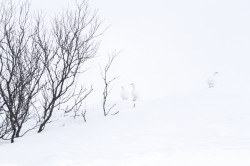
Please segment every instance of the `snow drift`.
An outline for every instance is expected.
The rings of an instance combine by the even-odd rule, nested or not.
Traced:
[[[12,144],[4,141],[0,141],[0,166],[78,166],[82,165],[87,166],[150,166],[154,165],[161,166],[223,166],[221,165],[233,166],[237,165],[244,166],[250,166],[250,134],[249,130],[250,122],[250,92],[238,89],[233,91],[229,88],[213,88],[209,89],[202,89],[169,97],[158,99],[138,102],[135,109],[133,103],[128,101],[120,101],[114,109],[121,111],[116,116],[102,117],[102,110],[95,105],[88,108],[86,124],[81,118],[75,120],[70,117],[58,117],[47,129],[44,133],[38,134],[30,132],[27,136],[16,140],[16,143]]]

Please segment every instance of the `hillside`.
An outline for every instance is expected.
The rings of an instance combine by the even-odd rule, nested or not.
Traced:
[[[154,166],[220,166],[224,165],[229,166],[236,166],[234,165],[246,166],[250,166],[250,134],[249,130],[250,122],[250,97],[249,92],[237,89],[233,91],[229,88],[214,88],[210,89],[202,89],[159,99],[138,102],[136,108],[132,108],[132,103],[128,102],[119,102],[115,109],[120,111],[118,115],[103,117],[101,110],[94,106],[88,109],[87,120],[85,124],[81,118],[75,120],[69,117],[58,117],[42,134],[36,134],[35,131],[28,133],[25,137],[16,140],[14,144],[4,141],[0,141],[0,166]]]

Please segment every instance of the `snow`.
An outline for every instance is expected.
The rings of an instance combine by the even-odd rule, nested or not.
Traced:
[[[212,88],[206,88],[180,94],[173,96],[151,100],[138,101],[134,109],[132,101],[119,101],[113,111],[120,111],[118,115],[103,117],[102,112],[98,105],[88,106],[87,119],[86,123],[80,118],[75,120],[71,117],[62,117],[58,116],[54,122],[50,123],[44,132],[39,134],[31,132],[22,138],[16,140],[14,144],[4,141],[0,141],[0,166],[78,166],[82,165],[87,166],[150,166],[154,165],[161,166],[220,166],[224,165],[229,166],[236,166],[234,165],[246,166],[250,166],[250,134],[249,130],[250,122],[250,95],[249,90],[239,87],[240,88],[218,87]]]

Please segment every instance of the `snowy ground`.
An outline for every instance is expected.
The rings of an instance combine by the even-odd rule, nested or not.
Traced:
[[[141,101],[137,104],[136,109],[132,108],[132,103],[127,102],[118,104],[116,108],[120,113],[114,116],[103,117],[101,110],[94,108],[89,108],[86,124],[82,119],[74,120],[72,118],[60,119],[49,126],[46,131],[40,134],[30,132],[24,137],[15,141],[14,145],[7,142],[0,141],[0,166],[154,166],[244,166],[250,166],[250,160],[250,92],[238,89],[233,91],[229,88],[214,88],[210,89],[202,89],[187,93],[155,100]]]

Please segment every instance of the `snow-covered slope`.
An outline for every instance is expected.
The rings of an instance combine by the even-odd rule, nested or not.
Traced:
[[[103,117],[101,110],[93,107],[89,110],[86,123],[81,119],[74,120],[68,117],[51,123],[47,130],[40,134],[30,132],[24,137],[15,141],[14,145],[7,142],[0,141],[0,166],[185,166],[233,166],[237,165],[242,166],[250,166],[250,160],[250,92],[237,89],[233,91],[229,88],[212,88],[210,89],[202,89],[187,93],[155,100],[141,101],[137,103],[136,108],[133,108],[133,104],[127,101],[118,103],[115,109],[120,111],[118,115],[113,116]]]

